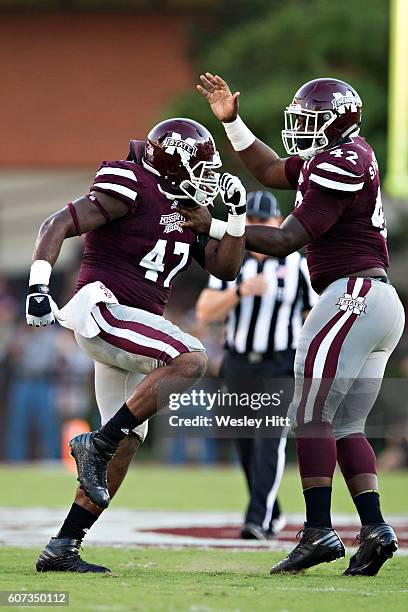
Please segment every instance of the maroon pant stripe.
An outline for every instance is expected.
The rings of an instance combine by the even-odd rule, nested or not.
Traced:
[[[117,348],[133,354],[152,358],[167,364],[174,358],[166,353],[152,347],[147,347],[143,345],[140,345],[131,340],[113,335],[101,330],[99,334],[100,337],[111,345]]]
[[[356,319],[358,315],[352,314],[340,330],[334,339],[327,354],[325,365],[323,370],[322,377],[313,410],[313,420],[321,420],[323,411],[327,397],[331,388],[337,369],[341,348],[345,339]]]
[[[359,293],[359,297],[365,297],[370,289],[372,285],[372,282],[370,278],[366,278],[363,282],[363,285]]]
[[[325,337],[332,328],[343,315],[344,311],[340,311],[334,315],[315,336],[310,344],[305,360],[304,369],[304,377],[302,391],[302,395],[297,412],[297,424],[303,424],[306,404],[309,393],[311,388],[313,375],[313,370],[316,357],[319,347]],[[347,293],[351,294],[354,288],[356,280],[355,278],[349,278],[347,284]]]
[[[324,338],[336,323],[343,315],[344,313],[340,311],[334,315],[316,335],[311,342],[306,356],[304,368],[304,376],[301,400],[297,412],[297,422],[299,425],[304,423],[304,417],[305,409],[313,378],[313,369],[318,349]]]
[[[327,397],[332,386],[332,382],[335,377],[337,370],[341,349],[348,334],[359,315],[352,314],[334,338],[327,354],[323,371],[322,378],[313,411],[313,420],[321,420],[323,411]],[[371,286],[371,279],[365,279],[359,293],[359,297],[365,297]]]
[[[134,331],[146,337],[161,341],[171,346],[181,354],[189,351],[188,347],[168,334],[149,326],[133,321],[126,321],[118,319],[113,315],[105,304],[98,304],[101,314],[107,323],[113,327]]]
[[[356,282],[356,278],[350,278],[348,279],[347,288],[347,293],[351,295],[353,291]]]

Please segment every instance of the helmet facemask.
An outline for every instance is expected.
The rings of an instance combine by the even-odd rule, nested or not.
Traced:
[[[282,139],[286,152],[290,155],[298,155],[303,159],[309,159],[329,145],[329,140],[326,134],[327,128],[336,120],[337,116],[333,111],[327,110],[323,110],[319,111],[302,109],[299,104],[292,104],[284,110],[285,122],[285,128],[282,132]]]
[[[192,168],[189,162],[190,156],[186,155],[183,150],[180,154],[181,160],[189,175],[189,179],[183,180],[180,184],[180,190],[186,195],[178,196],[183,199],[190,198],[199,205],[204,206],[211,205],[219,192],[219,173],[214,172],[214,168],[220,168],[222,163],[218,152],[216,150],[211,161],[198,161]]]

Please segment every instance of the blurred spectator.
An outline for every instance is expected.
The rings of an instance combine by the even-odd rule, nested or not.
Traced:
[[[221,325],[218,329],[205,325],[197,320],[193,309],[185,313],[178,311],[173,307],[169,316],[170,307],[166,309],[166,315],[184,330],[198,338],[206,348],[208,359],[208,365],[206,377],[217,377],[219,370],[223,354],[219,340],[219,334],[223,332]],[[175,464],[180,465],[193,460],[201,464],[213,464],[219,462],[225,453],[221,451],[220,446],[227,441],[211,438],[206,438],[203,431],[203,437],[193,438],[189,439],[179,436],[172,438],[170,442],[167,457],[169,462]],[[205,379],[198,384],[201,389],[205,387]]]
[[[70,331],[60,328],[57,341],[61,362],[60,372],[57,382],[58,393],[57,394],[57,404],[58,412],[62,418],[87,418],[90,405],[95,403],[94,393],[93,372],[94,371],[93,362],[89,356],[80,349],[76,342],[73,334]],[[100,426],[98,422],[95,426]]]
[[[2,274],[0,274],[0,459],[4,458],[4,448],[5,428],[6,412],[8,389],[9,375],[7,359],[7,351],[12,338],[18,313],[18,303],[11,291]]]
[[[14,328],[14,324],[18,314],[18,303],[9,288],[4,277],[0,274],[0,364],[3,364],[7,352],[7,348]],[[0,371],[4,371],[2,367]]]
[[[377,462],[379,471],[389,471],[399,469],[408,469],[408,424],[406,421],[405,423],[401,423],[389,429],[385,441],[385,449],[379,454]]]
[[[60,432],[59,421],[56,408],[56,376],[61,355],[58,343],[58,330],[54,327],[37,330],[30,329],[23,322],[15,331],[9,349],[9,358],[12,371],[9,397],[6,436],[6,461],[23,461],[29,459],[31,433],[34,429],[39,441],[38,459],[58,459],[60,455]]]
[[[385,438],[385,447],[379,455],[377,461],[379,470],[388,471],[399,469],[408,469],[408,421],[405,416],[403,420],[399,420],[391,426],[387,428]],[[399,366],[403,378],[408,379],[408,355],[405,355],[400,361]],[[402,345],[406,344],[406,335],[402,340]]]

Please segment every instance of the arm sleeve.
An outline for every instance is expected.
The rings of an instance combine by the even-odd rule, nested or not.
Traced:
[[[228,285],[227,281],[224,281],[212,275],[210,275],[208,281],[207,289],[208,288],[209,289],[222,291],[226,289],[227,289]]]
[[[192,247],[191,254],[192,256],[202,268],[205,268],[205,249],[208,242],[210,238],[207,234],[198,234],[195,242]]]
[[[354,194],[360,191],[364,186],[364,169],[360,159],[355,163],[343,157],[337,159],[323,160],[314,164],[309,176],[309,180],[312,186],[315,186],[329,193],[336,192],[340,194]]]
[[[113,162],[109,161],[104,161],[97,172],[90,190],[92,191],[104,193],[112,196],[126,204],[130,210],[135,210],[137,205],[136,201],[138,194],[138,180],[136,174],[137,165],[130,162],[117,161]]]
[[[298,156],[293,156],[285,159],[285,168],[284,166],[286,177],[290,185],[295,189],[296,189],[298,182],[301,169],[303,167],[304,161]]]
[[[308,189],[302,201],[298,207],[294,209],[292,213],[302,224],[312,239],[315,239],[327,232],[341,216],[346,209],[355,199],[355,194],[340,194],[337,192],[326,192],[313,187]]]
[[[304,311],[310,310],[317,302],[319,298],[318,294],[314,291],[311,285],[309,272],[307,265],[306,258],[302,256],[300,263],[300,267],[299,271],[300,275],[300,282],[302,294],[302,305]]]

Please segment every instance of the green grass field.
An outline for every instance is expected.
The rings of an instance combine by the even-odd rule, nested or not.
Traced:
[[[138,509],[211,510],[240,511],[246,505],[247,495],[243,476],[238,468],[213,467],[209,468],[171,468],[142,465],[138,468],[137,464],[128,474],[124,484],[112,502],[112,507]],[[77,484],[74,475],[58,467],[41,468],[37,466],[17,467],[0,465],[0,485],[1,497],[0,506],[17,507],[31,506],[64,507],[72,504],[72,496]],[[408,473],[402,471],[389,473],[380,478],[382,497],[382,505],[385,513],[408,515]],[[288,467],[285,471],[280,490],[279,497],[286,512],[303,512],[303,501],[297,469]],[[349,497],[341,475],[336,471],[333,495],[333,512],[354,512],[354,507]]]
[[[388,609],[397,612],[408,608],[408,557],[398,556],[386,565],[377,578],[348,578],[341,576],[347,561],[320,566],[301,576],[268,576],[271,565],[281,557],[281,553],[214,550],[143,548],[86,548],[85,559],[110,566],[114,573],[108,576],[96,575],[36,574],[33,565],[39,549],[21,549],[9,547],[2,543],[0,550],[0,590],[64,590],[70,593],[70,610],[77,612],[86,611],[115,612],[131,610],[147,612],[278,611],[341,612],[357,608],[358,612]],[[246,495],[243,479],[237,469],[170,469],[148,466],[134,467],[122,490],[111,506],[138,509],[203,510],[229,510],[238,511],[244,507]],[[1,506],[37,506],[58,507],[70,505],[75,484],[74,476],[59,469],[32,467],[17,468],[3,465],[0,469]],[[394,472],[381,478],[385,513],[407,514],[408,502],[407,474]],[[302,512],[302,500],[296,471],[288,469],[284,478],[280,496],[286,512]],[[335,479],[334,512],[352,512],[352,507],[340,478]]]
[[[377,578],[347,578],[340,575],[346,563],[340,562],[313,569],[303,576],[268,576],[272,561],[278,560],[279,555],[262,552],[242,552],[146,549],[92,549],[92,561],[109,564],[116,572],[111,576],[83,575],[35,575],[31,564],[37,551],[5,548],[0,551],[0,590],[21,589],[70,591],[70,611],[97,611],[116,612],[129,610],[155,612],[185,611],[190,612],[233,611],[316,612],[358,610],[357,612],[389,609],[395,612],[406,611],[408,601],[408,559],[404,558],[388,563]]]

